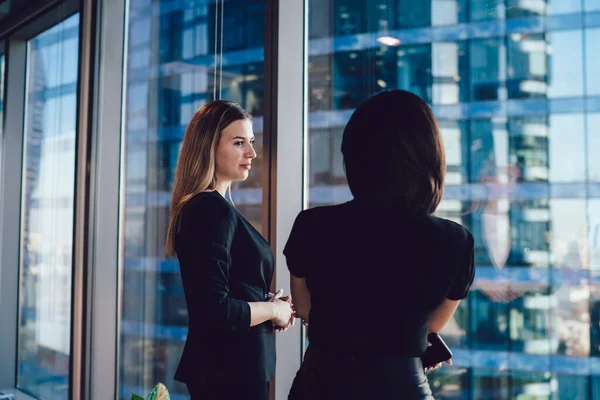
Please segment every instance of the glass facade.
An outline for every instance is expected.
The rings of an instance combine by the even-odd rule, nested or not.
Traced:
[[[477,272],[472,292],[445,329],[444,336],[454,351],[454,364],[429,376],[436,399],[595,399],[598,395],[600,316],[597,289],[600,235],[600,170],[595,155],[600,147],[599,59],[596,50],[600,21],[598,1],[560,0],[521,1],[437,0],[416,2],[399,0],[309,0],[309,206],[334,204],[351,199],[344,176],[340,147],[343,127],[357,105],[383,89],[403,89],[415,92],[431,104],[438,118],[447,154],[446,194],[436,214],[467,226],[475,237]]]
[[[370,96],[385,89],[407,89],[426,99],[438,117],[447,155],[446,195],[436,214],[467,226],[475,237],[477,273],[473,289],[446,328],[443,336],[454,351],[454,364],[429,375],[436,399],[561,399],[586,400],[600,398],[600,158],[596,157],[600,144],[600,0],[305,0],[308,4],[307,166],[309,206],[336,204],[350,199],[340,151],[343,129],[354,109]],[[119,309],[117,396],[129,400],[132,391],[145,395],[157,381],[166,383],[174,400],[188,399],[187,388],[172,379],[187,335],[187,311],[176,260],[165,257],[164,248],[174,171],[186,125],[199,106],[215,98],[237,101],[253,114],[257,156],[249,180],[234,186],[232,196],[237,208],[264,234],[269,226],[269,155],[284,158],[290,154],[269,154],[271,142],[263,132],[265,109],[290,100],[284,97],[265,105],[265,12],[270,3],[262,0],[120,0],[111,6],[126,10],[123,97],[122,166],[118,266],[91,265],[92,272],[104,267],[119,270]],[[69,397],[69,363],[77,358],[71,344],[72,289],[77,108],[93,109],[97,104],[78,104],[80,21],[77,13],[27,42],[22,164],[0,171],[5,179],[10,168],[21,171],[20,211],[20,223],[3,230],[20,236],[20,246],[1,250],[18,253],[18,329],[16,386],[37,398],[62,399]],[[1,52],[22,39],[10,33],[0,50],[0,121],[12,95],[5,90],[5,73],[11,76],[10,57]],[[119,89],[109,94],[97,92],[104,98],[120,102]],[[107,60],[104,49],[100,49],[91,62]],[[1,145],[9,132],[0,124]],[[33,19],[25,24],[34,30],[41,20]],[[90,210],[89,220],[102,219]],[[108,27],[123,23],[116,18]]]
[[[120,338],[121,359],[119,369],[121,398],[128,399],[132,392],[147,393],[159,380],[167,385],[173,399],[188,399],[186,386],[172,380],[187,336],[187,311],[177,261],[165,257],[164,249],[172,184],[179,150],[188,122],[201,105],[216,98],[231,100],[239,103],[253,115],[257,157],[248,180],[232,187],[232,198],[237,208],[259,231],[263,231],[263,180],[266,173],[263,153],[264,76],[264,1],[246,0],[211,1],[166,1],[132,0],[129,4],[126,67],[125,149],[124,224],[121,228],[125,246],[122,256],[122,314]]]
[[[71,348],[71,288],[73,245],[74,194],[79,36],[79,14],[69,18],[29,40],[27,44],[27,58],[25,116],[23,147],[23,178],[21,190],[20,307],[18,333],[18,361],[17,386],[24,391],[44,399],[69,399],[69,367]]]

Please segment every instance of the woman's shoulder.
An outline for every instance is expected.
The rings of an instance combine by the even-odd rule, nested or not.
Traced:
[[[301,211],[297,217],[297,221],[305,224],[316,223],[324,223],[329,225],[336,219],[343,219],[348,217],[345,215],[346,207],[346,203],[342,204],[312,207]]]
[[[329,216],[329,215],[334,216],[344,213],[348,208],[348,203],[341,203],[341,204],[317,206],[303,210],[301,214],[310,216],[314,218],[316,217]]]
[[[183,207],[182,211],[184,218],[189,217],[218,218],[222,218],[235,219],[236,215],[232,207],[223,196],[216,191],[209,192],[201,192],[196,194],[191,198],[187,202]]]
[[[195,194],[190,198],[186,204],[186,206],[196,206],[205,205],[203,206],[213,205],[216,207],[225,207],[230,205],[225,198],[217,191],[206,191],[204,192],[200,192]]]
[[[439,217],[429,216],[428,219],[435,233],[439,234],[437,236],[444,240],[453,244],[461,244],[469,246],[473,246],[473,237],[470,231],[462,225],[454,221]]]

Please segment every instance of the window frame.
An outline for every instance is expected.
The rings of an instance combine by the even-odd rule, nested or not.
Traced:
[[[1,138],[0,156],[0,214],[2,223],[0,227],[0,314],[2,318],[0,334],[4,339],[0,344],[3,360],[0,364],[0,393],[12,393],[16,399],[35,399],[31,395],[17,388],[20,311],[20,282],[21,278],[20,257],[20,247],[21,235],[13,232],[21,232],[22,206],[23,152],[27,88],[27,42],[39,34],[79,12],[83,18],[84,12],[93,15],[93,1],[66,0],[62,1],[37,2],[24,12],[8,16],[3,22],[3,29],[0,33],[0,40],[4,42],[5,57],[5,129]],[[76,171],[76,196],[74,220],[75,226],[73,249],[71,331],[71,346],[69,366],[69,398],[77,399],[84,398],[82,379],[88,371],[82,359],[82,352],[86,331],[81,322],[85,315],[83,311],[87,298],[83,294],[83,278],[87,265],[77,261],[85,252],[85,241],[83,232],[77,223],[77,214],[82,214],[86,200],[80,196],[87,188],[80,176],[87,173],[82,173]],[[86,119],[82,100],[82,93],[88,93],[92,83],[81,81],[89,67],[91,50],[93,46],[90,37],[83,34],[86,30],[91,33],[89,20],[84,27],[84,21],[80,18],[79,35],[79,60],[77,94],[79,103],[76,126],[77,135],[76,162],[78,166],[87,160],[85,149],[87,142],[82,130]]]

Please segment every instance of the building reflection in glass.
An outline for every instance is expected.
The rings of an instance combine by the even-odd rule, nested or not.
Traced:
[[[258,157],[253,163],[253,171],[247,181],[233,186],[232,195],[237,208],[260,231],[263,227],[263,171],[265,167],[263,148],[264,80],[264,1],[225,1],[223,20],[223,37],[215,37],[215,19],[219,20],[215,1],[161,1],[137,0],[129,2],[127,72],[125,122],[125,203],[122,229],[124,242],[120,350],[120,397],[127,400],[132,392],[147,393],[159,380],[167,385],[173,399],[189,398],[186,387],[173,379],[187,334],[187,311],[177,261],[165,258],[164,248],[171,188],[180,147],[186,127],[193,114],[200,106],[216,97],[238,102],[253,115]],[[221,58],[214,55],[215,39],[223,50],[223,64],[221,69]]]
[[[438,116],[447,154],[446,195],[436,214],[468,226],[476,240],[477,277],[473,292],[461,305],[443,333],[455,352],[455,367],[440,370],[430,377],[436,398],[518,399],[593,398],[599,392],[589,384],[599,372],[591,355],[598,354],[599,316],[595,272],[598,268],[599,218],[597,158],[590,152],[600,144],[600,127],[596,105],[590,107],[592,96],[597,96],[598,57],[587,38],[598,38],[598,28],[586,28],[580,22],[594,6],[576,1],[522,1],[436,0],[416,4],[400,1],[368,1],[309,1],[309,14],[316,17],[309,24],[309,206],[334,204],[351,199],[344,177],[340,148],[343,127],[357,105],[379,91],[397,88],[413,91],[429,102]],[[394,42],[376,40],[384,36],[398,39]]]
[[[600,142],[599,59],[594,45],[600,38],[597,0],[573,1],[562,0],[518,1],[449,0],[405,1],[309,0],[308,87],[308,150],[309,206],[341,203],[351,198],[344,175],[340,147],[344,125],[357,105],[379,91],[396,88],[411,90],[430,102],[438,117],[447,153],[447,177],[444,200],[436,214],[466,225],[476,237],[477,274],[475,288],[448,326],[444,335],[455,351],[455,365],[430,376],[437,399],[562,398],[591,399],[600,394],[599,334],[600,206],[600,161],[595,156]],[[222,78],[214,75],[214,2],[130,0],[126,94],[126,162],[121,354],[121,396],[128,397],[131,391],[145,392],[158,380],[167,383],[176,399],[186,396],[186,388],[171,380],[186,333],[186,312],[176,262],[164,258],[163,248],[171,183],[183,132],[192,113],[218,91],[224,97],[239,102],[254,114],[259,156],[264,161],[262,132],[264,105],[264,1],[225,1]],[[262,173],[253,173],[248,181],[234,189],[233,196],[237,207],[260,229],[262,225]],[[376,40],[384,35],[398,39],[393,47]]]

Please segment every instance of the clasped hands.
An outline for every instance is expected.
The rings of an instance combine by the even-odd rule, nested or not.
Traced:
[[[271,321],[273,322],[274,329],[280,332],[287,330],[295,325],[296,312],[290,296],[283,296],[283,289],[279,289],[276,294],[268,293],[267,297],[268,301],[276,304],[277,317]]]

